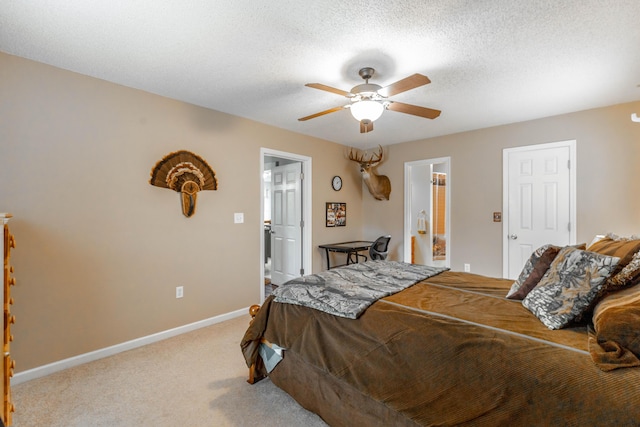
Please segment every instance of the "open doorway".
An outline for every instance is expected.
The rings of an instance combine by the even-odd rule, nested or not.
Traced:
[[[450,267],[451,254],[450,241],[451,228],[450,223],[451,188],[450,157],[414,161],[405,163],[405,213],[404,236],[404,262],[433,266]]]
[[[260,232],[261,252],[261,276],[260,289],[262,302],[275,287],[292,278],[300,276],[311,270],[311,161],[310,157],[261,148],[261,228]]]

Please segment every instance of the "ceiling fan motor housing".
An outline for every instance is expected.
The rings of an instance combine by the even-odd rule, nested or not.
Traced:
[[[361,84],[356,86],[351,89],[351,93],[355,95],[360,95],[363,97],[371,97],[379,94],[376,92],[382,88],[380,85],[367,83],[365,84]]]

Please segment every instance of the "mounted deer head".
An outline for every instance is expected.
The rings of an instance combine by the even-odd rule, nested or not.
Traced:
[[[354,152],[352,148],[349,153],[349,159],[360,164],[360,172],[367,187],[375,199],[380,200],[389,200],[391,189],[390,181],[388,177],[384,175],[377,175],[373,169],[382,161],[383,155],[383,150],[381,146],[379,146],[379,151],[371,155],[366,159],[365,158],[366,152]]]

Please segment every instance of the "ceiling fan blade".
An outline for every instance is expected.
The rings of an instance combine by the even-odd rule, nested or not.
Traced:
[[[442,111],[409,104],[394,101],[388,103],[387,109],[394,111],[413,115],[426,118],[433,119],[437,118],[441,113]]]
[[[373,122],[368,120],[363,120],[361,121],[360,122],[360,133],[365,133],[373,131]]]
[[[317,83],[309,83],[304,86],[326,91],[340,95],[348,97],[353,95],[351,93],[343,90],[331,87],[323,84]]]
[[[377,91],[382,96],[387,97],[395,95],[430,83],[430,79],[426,76],[417,73],[389,85]]]
[[[338,106],[340,107],[335,107],[330,109],[307,116],[297,119],[300,121],[304,121],[318,117],[324,115],[335,112],[341,110],[345,108],[345,106]]]

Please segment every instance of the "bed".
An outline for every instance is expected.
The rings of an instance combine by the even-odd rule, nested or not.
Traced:
[[[367,288],[365,307],[351,318],[292,301],[278,302],[278,294],[270,296],[259,309],[254,307],[254,317],[240,345],[253,382],[268,376],[273,383],[332,426],[503,425],[640,425],[640,244],[640,240],[610,236],[591,244],[588,249],[547,245],[534,252],[516,281],[452,271],[435,271],[398,291],[383,290],[383,296],[370,296],[370,290],[390,263],[395,269],[416,270],[412,264],[383,261],[372,261],[335,269],[349,280],[353,270],[362,269],[368,279],[341,289],[339,293],[348,295],[355,286]],[[288,291],[292,293],[323,287],[325,278],[321,273],[307,277]],[[326,295],[313,295],[315,299],[325,303]],[[385,277],[382,287],[392,281]]]

